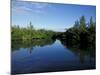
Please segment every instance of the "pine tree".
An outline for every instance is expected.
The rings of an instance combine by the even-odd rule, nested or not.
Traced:
[[[80,19],[80,28],[82,32],[85,32],[86,30],[86,21],[84,16],[83,15]]]
[[[75,21],[74,28],[78,28],[79,26],[79,21],[77,21],[79,20]]]
[[[93,27],[94,25],[93,18],[91,16],[90,21],[90,27]]]

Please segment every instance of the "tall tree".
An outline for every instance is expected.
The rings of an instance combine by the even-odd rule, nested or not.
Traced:
[[[78,20],[76,21],[75,22],[74,27],[76,28],[80,27],[78,26],[80,25]]]
[[[90,22],[90,27],[93,27],[94,25],[94,24],[92,16],[91,15]]]
[[[83,31],[87,30],[86,29],[86,21],[84,16],[83,15],[80,19],[80,29]]]
[[[33,30],[34,28],[31,21],[30,20],[28,27],[30,30]]]

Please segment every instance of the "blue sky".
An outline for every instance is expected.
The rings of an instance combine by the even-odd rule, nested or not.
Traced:
[[[13,0],[12,3],[12,25],[18,25],[22,27],[26,27],[29,23],[31,21],[33,26],[37,29],[43,28],[48,30],[61,31],[65,31],[66,28],[69,28],[73,26],[75,21],[78,20],[79,20],[79,19],[83,14],[88,22],[90,18],[92,15],[94,22],[96,18],[96,7],[94,6],[90,6],[78,5],[64,4],[48,3],[31,2],[19,1]]]

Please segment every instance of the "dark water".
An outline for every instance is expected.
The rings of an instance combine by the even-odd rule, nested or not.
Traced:
[[[68,48],[66,45],[62,44],[63,43],[59,40],[36,40],[32,41],[13,41],[12,44],[12,61],[11,59],[12,65],[11,64],[12,73],[15,74],[32,73],[44,72],[59,71],[63,71],[76,70],[91,69],[95,69],[95,54],[89,50],[82,50],[78,49],[76,50]]]

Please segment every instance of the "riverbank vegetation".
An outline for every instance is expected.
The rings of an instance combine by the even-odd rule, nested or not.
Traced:
[[[55,33],[55,32],[50,30],[40,29],[36,30],[33,26],[31,22],[30,23],[27,27],[20,27],[17,25],[15,25],[11,27],[12,31],[11,32],[12,36],[12,40],[26,40],[39,39],[50,39]]]
[[[92,20],[94,19],[91,17],[89,22],[87,22],[84,16],[81,16],[79,20],[75,21],[75,25],[74,23],[73,27],[66,29],[66,31],[64,32],[55,32],[51,30],[40,29],[36,30],[33,26],[31,22],[29,24],[27,27],[20,27],[17,25],[13,25],[11,28],[12,40],[25,40],[23,41],[28,40],[32,40],[36,39],[34,40],[45,39],[57,39],[61,40],[63,44],[68,46],[69,47],[76,47],[77,44],[77,47],[82,48],[89,47],[95,50],[95,46],[96,34],[96,29],[95,31],[96,27],[96,22]]]
[[[89,22],[87,23],[86,24],[86,20],[84,16],[83,16],[81,17],[80,18],[80,19],[76,21],[73,27],[66,30],[67,31],[61,34],[63,35],[60,35],[59,39],[63,41],[64,41],[65,44],[69,47],[76,47],[76,46],[80,48],[85,48],[90,47],[90,48],[95,50],[95,46],[96,34],[96,22],[92,20],[94,19],[91,17]]]

